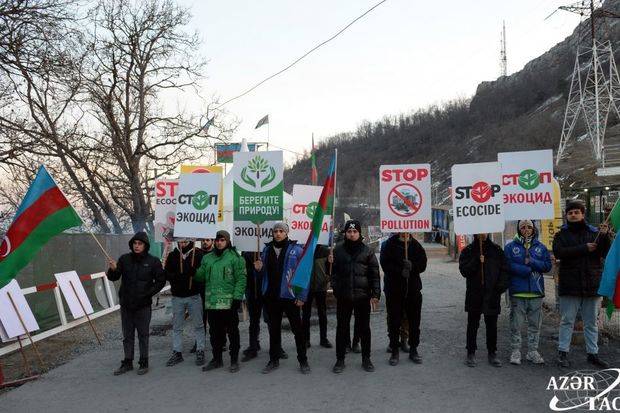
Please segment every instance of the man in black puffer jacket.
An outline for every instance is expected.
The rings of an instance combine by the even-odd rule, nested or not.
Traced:
[[[389,364],[394,366],[398,363],[401,343],[399,343],[401,326],[403,314],[407,315],[409,331],[409,358],[415,363],[420,364],[422,360],[417,351],[420,339],[420,329],[422,298],[422,285],[420,274],[425,271],[427,263],[426,253],[421,244],[407,233],[402,233],[393,235],[381,245],[380,262],[384,272],[384,290],[386,297],[386,306],[389,320],[388,333],[392,353]],[[405,259],[405,240],[407,240],[407,259]]]
[[[567,223],[556,235],[553,242],[554,257],[560,261],[558,290],[561,321],[559,331],[559,345],[558,364],[562,367],[569,367],[568,354],[576,315],[580,311],[584,324],[584,333],[588,362],[600,368],[608,368],[608,364],[600,359],[598,355],[598,330],[597,321],[602,299],[598,293],[602,270],[602,261],[606,256],[610,248],[610,239],[607,225],[601,225],[600,230],[587,224],[585,220],[585,207],[579,200],[570,200],[566,207],[566,215]]]
[[[145,374],[148,370],[148,345],[152,298],[156,294],[165,286],[165,273],[159,259],[149,254],[150,244],[146,232],[138,232],[129,240],[130,253],[122,255],[118,261],[110,260],[107,278],[111,281],[121,280],[121,286],[118,294],[120,300],[124,353],[125,357],[121,364],[121,367],[114,372],[116,376],[133,369],[134,344],[135,331],[138,330],[140,356],[138,374]]]
[[[466,287],[465,310],[468,314],[467,327],[467,357],[466,364],[471,367],[476,367],[475,353],[477,346],[477,336],[481,315],[484,315],[486,331],[486,341],[489,363],[495,367],[501,367],[501,363],[497,357],[497,322],[501,309],[501,294],[509,287],[510,270],[503,249],[491,241],[486,234],[476,234],[473,240],[461,253],[459,259],[459,270],[466,279]]]
[[[333,263],[332,280],[333,293],[337,300],[337,326],[336,343],[337,361],[333,369],[334,373],[341,373],[345,366],[344,362],[347,342],[350,334],[350,321],[353,312],[355,316],[355,329],[359,332],[362,350],[362,366],[367,371],[374,371],[374,367],[370,359],[371,343],[370,316],[370,302],[378,303],[381,295],[380,285],[379,266],[374,251],[364,244],[361,234],[361,226],[358,220],[348,220],[344,227],[345,235],[344,242],[336,246],[333,255],[328,256],[328,261]]]

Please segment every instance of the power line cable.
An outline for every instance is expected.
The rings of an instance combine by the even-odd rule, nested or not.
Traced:
[[[371,12],[376,8],[388,0],[381,0],[349,23],[343,28],[335,34],[326,40],[317,45],[287,66],[274,74],[264,79],[242,93],[226,101],[217,107],[218,109],[231,102],[248,94],[266,82],[283,73],[292,67],[313,52],[337,37],[345,31],[351,26]]]

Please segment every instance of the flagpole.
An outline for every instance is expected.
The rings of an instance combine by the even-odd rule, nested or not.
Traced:
[[[608,225],[609,222],[612,214],[614,210],[617,206],[620,201],[620,197],[619,199],[617,199],[613,207],[603,223],[600,225]],[[597,235],[594,241],[596,244],[600,235],[600,229],[597,233]]]
[[[331,224],[330,254],[333,258],[334,244],[334,240],[335,236],[334,232],[335,224],[335,214],[337,186],[337,170],[338,160],[337,147],[335,150],[334,181],[334,192],[332,205]],[[332,274],[333,262],[329,262],[329,272],[330,278]]]

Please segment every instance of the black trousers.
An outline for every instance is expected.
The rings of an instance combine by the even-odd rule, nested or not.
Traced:
[[[420,341],[420,328],[422,301],[422,295],[419,291],[407,296],[397,293],[386,293],[386,305],[388,316],[388,335],[391,349],[398,351],[400,344],[400,331],[404,313],[407,316],[409,329],[409,343],[411,350],[415,350],[418,346]]]
[[[271,361],[275,361],[279,360],[281,352],[281,341],[282,319],[284,313],[288,319],[290,326],[295,338],[297,353],[297,358],[300,363],[307,363],[306,348],[302,327],[302,323],[300,313],[300,308],[295,305],[294,301],[290,300],[274,299],[265,299],[264,303],[265,309],[269,317],[268,328],[269,326],[270,347],[269,352]]]
[[[257,351],[259,347],[260,327],[260,322],[263,306],[263,301],[262,297],[256,297],[252,294],[246,294],[247,298],[247,304],[249,316],[249,348]]]
[[[468,312],[467,331],[467,349],[468,353],[474,353],[477,349],[477,333],[480,323],[481,313],[475,312]],[[484,315],[484,318],[486,330],[486,345],[489,353],[495,353],[497,350],[497,325],[498,315]]]
[[[337,359],[344,360],[346,352],[346,347],[348,343],[350,335],[350,323],[352,315],[355,315],[354,328],[354,332],[358,334],[361,342],[361,350],[363,358],[369,358],[371,349],[370,311],[370,301],[366,299],[359,301],[352,301],[340,299],[337,302],[337,320],[336,347]]]
[[[327,322],[326,291],[319,291],[315,292],[309,292],[308,295],[307,300],[304,304],[302,312],[302,320],[305,340],[310,341],[310,321],[312,309],[312,302],[315,300],[316,304],[319,322],[320,338],[321,342],[327,340]]]
[[[209,329],[210,341],[213,351],[213,358],[220,361],[222,357],[223,348],[226,342],[226,334],[230,342],[229,353],[232,361],[237,361],[240,347],[239,320],[238,312],[229,308],[228,310],[207,310],[209,321]]]
[[[134,354],[135,332],[138,331],[139,348],[140,360],[148,360],[149,336],[149,330],[151,318],[151,305],[136,309],[131,309],[121,306],[121,318],[123,337],[123,344],[125,359],[130,360],[134,360]]]

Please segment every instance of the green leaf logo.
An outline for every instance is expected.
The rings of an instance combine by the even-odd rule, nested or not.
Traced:
[[[318,202],[312,202],[308,204],[306,210],[306,215],[309,217],[307,218],[313,219],[316,211],[316,209],[319,205]]]
[[[192,204],[196,210],[202,210],[206,208],[209,204],[209,195],[204,191],[199,191],[193,196],[192,200]]]
[[[540,183],[539,175],[538,172],[532,169],[526,169],[521,172],[519,176],[518,183],[522,188],[527,190],[531,190],[537,187]]]
[[[269,166],[268,162],[263,158],[259,155],[258,155],[252,159],[248,162],[248,168],[250,171],[255,173],[256,175],[257,180],[260,180],[260,174],[261,172],[265,172]]]

